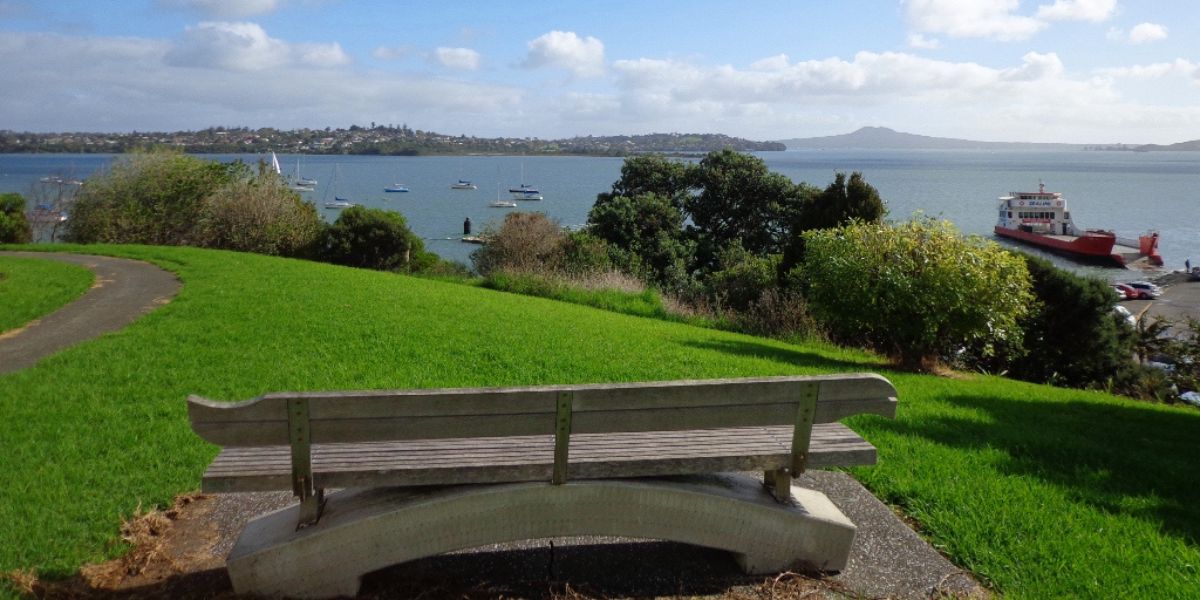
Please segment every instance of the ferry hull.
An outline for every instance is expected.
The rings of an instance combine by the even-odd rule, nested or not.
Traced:
[[[1114,263],[1120,266],[1125,266],[1125,259],[1121,254],[1112,252],[1116,240],[1115,236],[1093,233],[1082,236],[1051,236],[1039,233],[1029,232],[996,226],[994,231],[997,235],[1016,240],[1028,244],[1079,257],[1097,259]]]

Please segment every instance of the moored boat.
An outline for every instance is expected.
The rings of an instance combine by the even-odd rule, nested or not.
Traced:
[[[1113,231],[1093,229],[1080,230],[1075,225],[1066,201],[1059,192],[1047,192],[1043,183],[1039,183],[1039,190],[1035,192],[1011,192],[1007,195],[999,197],[998,220],[994,230],[997,235],[1079,258],[1099,260],[1121,266],[1144,258],[1151,264],[1160,266],[1164,263],[1157,250],[1158,236],[1156,232],[1147,233],[1134,240],[1118,238]]]
[[[459,179],[457,182],[450,185],[450,189],[459,190],[473,190],[477,189],[477,185],[468,180]]]

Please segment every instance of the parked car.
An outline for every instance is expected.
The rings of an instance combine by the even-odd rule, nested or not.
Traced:
[[[1141,296],[1139,291],[1125,284],[1113,284],[1113,288],[1116,293],[1120,294],[1119,300],[1132,300],[1137,299]]]
[[[1134,282],[1127,282],[1126,285],[1138,291],[1139,295],[1138,297],[1142,299],[1156,299],[1161,295],[1162,291],[1160,287],[1152,283],[1143,281],[1136,281]]]

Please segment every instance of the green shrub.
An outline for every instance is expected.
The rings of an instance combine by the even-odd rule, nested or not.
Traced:
[[[413,266],[427,265],[437,257],[427,257],[422,241],[410,231],[401,213],[379,209],[355,206],[344,210],[336,221],[326,230],[320,255],[327,262],[348,266],[388,271],[414,271]]]
[[[28,243],[32,238],[32,231],[25,214],[26,202],[24,197],[16,193],[5,193],[0,195],[0,243]]]
[[[195,231],[203,213],[203,200],[221,187],[239,179],[249,179],[249,168],[239,162],[224,164],[201,159],[175,152],[157,151],[130,155],[119,160],[106,172],[90,177],[75,198],[66,235],[67,241],[85,243],[136,243],[156,245],[197,245]]]
[[[565,263],[564,243],[566,235],[561,226],[541,212],[514,212],[506,215],[504,221],[498,228],[489,224],[482,235],[488,241],[471,255],[476,271],[485,277],[494,272],[502,271],[549,274],[558,271]]]
[[[918,219],[895,225],[856,223],[834,229],[815,230],[805,233],[806,260],[802,269],[808,285],[809,303],[815,315],[839,339],[866,343],[900,360],[907,367],[929,366],[966,348],[1002,345],[1019,348],[1020,324],[1032,299],[1028,272],[1022,259],[977,236],[963,238],[949,221]]]
[[[740,312],[748,310],[750,306],[757,302],[765,291],[776,288],[778,255],[762,257],[754,256],[736,244],[721,252],[719,258],[719,269],[708,276],[705,281],[711,301],[719,307]]]
[[[274,181],[258,179],[234,181],[222,187],[203,199],[200,219],[192,239],[193,245],[274,255],[301,257],[311,256],[323,233],[324,225],[312,203],[304,201],[295,193]]]

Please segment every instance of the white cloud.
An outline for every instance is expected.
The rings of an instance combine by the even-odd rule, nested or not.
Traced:
[[[1183,58],[1178,58],[1173,61],[1123,67],[1099,69],[1097,73],[1105,77],[1138,79],[1142,80],[1161,79],[1173,75],[1182,75],[1186,77],[1195,79],[1200,78],[1200,65]]]
[[[908,46],[912,48],[923,49],[937,49],[941,46],[939,40],[932,38],[927,38],[923,35],[919,33],[913,33],[908,36],[907,41]]]
[[[270,13],[278,9],[281,4],[281,0],[158,0],[159,4],[167,7],[187,9],[214,17],[221,18],[242,18]]]
[[[406,58],[415,53],[415,49],[407,45],[399,46],[382,46],[375,48],[372,52],[372,56],[377,59],[390,61]]]
[[[1107,20],[1114,14],[1117,5],[1116,0],[1055,0],[1053,4],[1039,6],[1036,16],[1041,19],[1050,20],[1076,20],[1096,22],[1101,22]]]
[[[1129,41],[1134,44],[1142,44],[1162,40],[1168,38],[1168,32],[1165,26],[1148,22],[1144,22],[1135,26],[1130,30],[1129,37]]]
[[[481,56],[477,51],[466,48],[456,48],[440,47],[435,50],[433,56],[434,60],[440,65],[447,68],[463,70],[474,70],[478,69],[481,61]]]
[[[90,38],[53,34],[0,32],[0,55],[20,59],[0,72],[0,88],[7,90],[0,100],[0,114],[20,128],[41,131],[175,130],[220,125],[274,126],[283,127],[345,126],[369,121],[420,124],[424,129],[482,134],[495,128],[498,115],[516,114],[525,93],[512,87],[383,73],[351,68],[320,68],[321,57],[296,58],[279,65],[287,68],[231,69],[197,69],[168,60],[179,48],[174,42],[133,38]],[[304,45],[279,42],[291,50]]]
[[[582,38],[573,32],[565,32],[556,30],[545,34],[527,43],[528,53],[522,65],[528,68],[553,67],[565,69],[580,77],[598,77],[604,74],[604,46],[600,40],[590,36]]]
[[[197,25],[187,28],[180,43],[168,52],[165,58],[168,63],[176,66],[216,68],[237,71],[259,71],[278,68],[287,65],[301,65],[320,68],[328,68],[349,64],[350,58],[337,43],[325,44],[290,44],[271,37],[258,24],[246,22],[202,22]]]
[[[1019,0],[902,0],[906,7],[906,16],[911,26],[918,32],[943,34],[958,38],[989,38],[1007,41],[1026,39],[1046,26],[1046,22],[1030,17],[1013,14],[1019,7]]]

